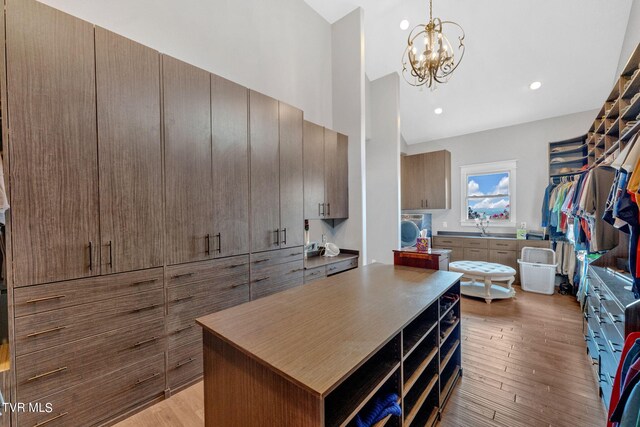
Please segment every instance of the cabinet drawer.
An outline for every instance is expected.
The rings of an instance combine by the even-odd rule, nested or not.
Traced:
[[[30,402],[83,382],[91,380],[106,374],[118,367],[146,358],[150,354],[162,353],[165,348],[163,318],[140,324],[133,325],[77,341],[68,345],[63,345],[16,357],[17,394],[19,402]]]
[[[321,266],[323,267],[318,267],[311,269],[305,270],[304,275],[304,279],[305,283],[307,283],[327,277],[326,276],[326,266]]]
[[[203,371],[203,348],[201,342],[196,342],[179,347],[168,352],[167,380],[169,388],[176,388],[202,375]]]
[[[463,242],[464,238],[455,237],[433,236],[433,246],[440,246],[448,248],[459,247],[463,247]]]
[[[551,242],[548,240],[516,240],[517,244],[517,249],[520,254],[522,250],[522,248],[526,247],[543,248],[550,248]]]
[[[460,261],[464,259],[464,249],[460,247],[452,247],[438,246],[434,246],[434,249],[444,249],[449,250],[452,252],[448,255],[449,257],[449,262],[451,262]]]
[[[281,264],[296,260],[303,260],[303,248],[301,245],[300,247],[296,247],[252,254],[250,259],[252,271],[254,267],[271,266]]]
[[[254,273],[252,268],[251,283],[251,298],[252,300],[285,290],[302,284],[304,280],[304,265],[303,260],[299,260],[262,269]]]
[[[489,262],[496,263],[508,266],[518,271],[517,255],[517,251],[499,250],[489,250]]]
[[[249,268],[249,255],[242,255],[228,258],[170,266],[166,270],[166,277],[167,287],[170,287],[201,282],[210,282],[217,279],[244,274],[248,274]]]
[[[107,300],[49,311],[15,319],[16,354],[20,355],[60,345],[108,331],[126,327],[141,322],[163,318],[165,309],[163,288]]]
[[[513,251],[517,251],[517,240],[497,239],[489,239],[488,241],[489,249],[502,250]]]
[[[163,395],[165,384],[165,354],[161,353],[130,365],[94,380],[82,383],[63,391],[56,393],[38,401],[43,406],[49,402],[53,408],[52,413],[34,412],[19,412],[17,416],[18,425],[25,426],[45,425],[49,427],[74,426],[86,426],[98,424],[107,419],[124,412],[151,398]]]
[[[326,267],[327,275],[330,276],[345,271],[359,267],[358,266],[358,259],[356,258],[347,260],[327,265]]]
[[[159,289],[163,287],[163,275],[162,268],[147,270],[54,283],[36,286],[16,288],[14,292],[15,308],[15,316],[20,317],[46,311],[65,308],[73,306],[117,297],[154,289]]]
[[[463,240],[463,247],[466,248],[472,248],[487,249],[488,247],[488,239],[474,238],[468,238]]]
[[[464,248],[464,260],[473,261],[488,261],[489,257],[489,254],[487,249]]]

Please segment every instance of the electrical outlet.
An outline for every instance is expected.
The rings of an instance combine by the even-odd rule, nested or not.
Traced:
[[[442,225],[443,228],[447,228],[448,226],[447,222],[443,222]]]

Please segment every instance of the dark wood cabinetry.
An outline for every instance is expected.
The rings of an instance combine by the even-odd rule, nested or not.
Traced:
[[[250,95],[250,141],[251,163],[251,250],[256,252],[280,248],[280,189],[279,185],[280,177],[279,140],[279,101],[251,90]]]
[[[100,175],[99,182],[100,197],[101,273],[129,271],[161,266],[163,262],[162,154],[160,118],[160,58],[158,52],[101,28],[95,29],[98,143]]]
[[[279,107],[280,147],[280,248],[304,245],[303,184],[303,114],[301,110],[280,102]]]
[[[348,140],[347,136],[309,122],[305,120],[304,128],[304,214],[306,219],[343,219],[349,217],[348,194]]]
[[[206,259],[213,255],[213,202],[212,179],[211,110],[210,73],[168,56],[163,56],[163,86],[165,161],[165,176],[166,260],[167,264],[175,264]]]
[[[15,287],[96,275],[100,273],[99,255],[100,251],[99,219],[94,30],[93,25],[34,1],[10,0],[6,4],[6,39],[8,103],[12,145],[10,150],[12,206],[13,270]]]
[[[213,139],[212,147],[213,185],[213,204],[214,208],[212,249],[216,257],[244,254],[249,253],[249,156],[248,133],[248,92],[246,88],[218,76],[211,75],[211,104]]]
[[[401,192],[402,196],[401,207],[406,210],[427,209],[450,209],[451,205],[451,153],[445,150],[401,157]]]

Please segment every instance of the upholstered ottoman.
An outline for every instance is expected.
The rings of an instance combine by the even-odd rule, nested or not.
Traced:
[[[461,273],[471,281],[461,282],[461,294],[473,297],[484,298],[488,304],[495,299],[503,299],[515,297],[515,291],[512,287],[515,277],[516,271],[512,268],[501,264],[478,261],[457,261],[449,264],[449,270]],[[493,282],[505,282],[500,284]]]

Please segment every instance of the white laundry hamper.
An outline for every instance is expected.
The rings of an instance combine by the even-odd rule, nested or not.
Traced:
[[[520,276],[521,288],[526,291],[552,295],[554,292],[556,268],[556,256],[553,250],[545,248],[524,247],[521,253],[521,257],[518,261],[520,268]]]

